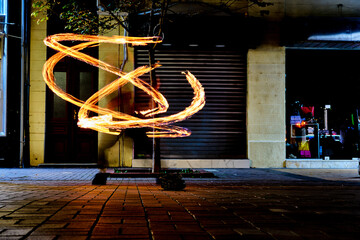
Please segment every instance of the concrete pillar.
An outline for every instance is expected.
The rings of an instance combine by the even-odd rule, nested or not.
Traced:
[[[30,54],[30,90],[29,117],[29,121],[30,129],[29,127],[30,151],[30,166],[37,166],[40,164],[44,163],[45,129],[45,111],[46,85],[43,79],[42,72],[43,66],[46,60],[46,47],[43,42],[43,40],[46,36],[47,30],[47,23],[45,22],[38,24],[36,19],[32,19],[31,24]]]
[[[123,134],[117,136],[101,133],[98,134],[98,143],[99,163],[109,167],[132,167],[133,149],[133,142],[131,138]],[[122,92],[116,91],[103,99],[99,102],[99,106],[112,109],[116,111],[120,111],[131,114],[133,112],[134,92],[134,87],[130,84],[126,84],[120,91]],[[113,44],[101,44],[99,47],[99,59],[117,67],[121,66],[123,59],[123,45]],[[99,90],[103,87],[118,78],[117,76],[103,70],[99,70]],[[125,72],[129,72],[133,70],[134,63],[133,56],[133,49],[128,47],[128,58],[124,70]],[[123,35],[123,30],[119,28],[106,34],[107,36],[119,35]],[[120,93],[120,99],[118,96]]]
[[[262,46],[256,49],[249,50],[248,55],[248,92],[247,115],[248,147],[248,157],[251,161],[251,167],[282,167],[285,159],[285,48],[273,46]]]
[[[265,168],[272,167],[278,168],[284,166],[286,154],[285,131],[286,127],[285,124],[285,47],[280,46],[280,24],[285,14],[286,1],[282,0],[271,1],[273,5],[264,8],[255,6],[248,9],[249,16],[263,18],[266,22],[265,30],[262,44],[255,49],[248,50],[248,87],[247,110],[248,156],[251,162],[251,167]]]

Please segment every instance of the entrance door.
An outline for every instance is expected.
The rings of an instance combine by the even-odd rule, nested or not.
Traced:
[[[97,132],[89,129],[82,129],[77,126],[77,118],[79,107],[65,101],[57,96],[47,88],[46,117],[45,162],[48,163],[97,163]],[[69,58],[65,58],[55,66],[54,74],[57,85],[70,94],[84,101],[97,91],[97,69],[79,61]]]

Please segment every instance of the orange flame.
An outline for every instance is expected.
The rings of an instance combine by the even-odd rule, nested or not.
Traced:
[[[194,96],[193,100],[189,106],[179,113],[164,117],[155,118],[154,115],[166,112],[169,106],[165,97],[150,85],[138,77],[160,66],[158,63],[152,66],[142,66],[128,73],[122,71],[118,68],[79,51],[88,47],[99,45],[101,43],[106,43],[144,45],[151,43],[161,43],[160,37],[128,37],[116,36],[110,37],[100,36],[69,34],[58,34],[47,37],[44,41],[45,45],[59,51],[47,60],[43,68],[43,74],[44,80],[49,88],[57,95],[61,98],[75,105],[80,107],[78,115],[78,127],[87,128],[106,133],[118,135],[123,129],[130,128],[136,128],[147,127],[155,129],[146,134],[150,137],[185,137],[190,135],[191,131],[185,128],[169,125],[176,122],[182,121],[190,117],[202,109],[205,104],[205,92],[200,82],[188,71],[183,73],[194,91]],[[118,78],[95,93],[85,101],[80,100],[69,94],[56,85],[56,81],[53,72],[55,66],[64,56],[69,56],[114,74],[118,76]],[[156,104],[155,108],[140,112],[145,116],[150,118],[143,119],[123,113],[100,107],[96,105],[100,100],[128,83],[129,82],[139,88],[152,97]],[[61,41],[82,41],[83,43],[70,47],[65,46],[59,43]],[[99,115],[94,117],[89,117],[90,111],[97,113]]]

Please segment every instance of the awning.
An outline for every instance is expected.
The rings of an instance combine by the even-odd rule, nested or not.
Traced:
[[[338,18],[320,17],[316,18],[312,17],[306,18],[287,18],[283,21],[282,32],[282,44],[289,48],[323,49],[359,50],[360,50],[360,18]]]

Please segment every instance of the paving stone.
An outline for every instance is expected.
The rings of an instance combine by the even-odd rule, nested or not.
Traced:
[[[119,227],[115,227],[103,225],[99,225],[101,226],[95,226],[94,231],[93,229],[92,235],[106,235],[117,236],[121,235],[120,229]]]
[[[160,233],[154,233],[153,238],[155,240],[170,240],[168,239],[175,240],[182,240],[182,238],[180,234],[178,234],[171,232],[164,232]]]
[[[37,229],[61,229],[65,227],[65,226],[69,224],[65,223],[44,223],[46,224],[41,224],[39,228]]]
[[[98,215],[99,214],[79,214],[74,216],[73,216],[71,220],[70,221],[80,222],[83,221],[87,222],[88,221],[93,221],[93,222],[97,219]],[[81,211],[80,213],[82,213]]]
[[[71,229],[36,229],[36,230],[32,232],[30,236],[32,237],[45,236],[87,236],[89,233],[90,232],[86,230],[76,229],[77,230]]]
[[[32,229],[33,228],[23,228],[21,229],[7,229],[1,232],[0,235],[1,236],[24,236],[28,234]]]
[[[81,221],[83,222],[73,222],[69,223],[66,227],[68,229],[89,229],[93,226],[93,222],[87,222]]]
[[[136,240],[148,240],[152,238],[149,238],[149,235],[108,235],[106,236],[91,236],[90,239],[117,239]]]
[[[145,235],[149,233],[149,229],[146,227],[135,227],[128,226],[124,227],[121,227],[120,229],[120,233],[124,235]]]
[[[6,227],[16,225],[19,220],[11,218],[9,219],[0,219],[0,226],[8,226]]]
[[[177,229],[176,228],[174,224],[167,223],[169,224],[160,224],[150,225],[150,228],[152,232],[158,232],[156,233],[165,232],[173,232]]]
[[[157,209],[151,208],[147,208],[146,211],[147,215],[167,215],[168,213],[168,211],[163,209]]]
[[[121,179],[108,181],[107,186],[91,186],[91,177],[72,176],[71,182],[66,172],[89,175],[95,172],[84,169],[61,169],[55,171],[36,169],[10,171],[10,175],[0,174],[0,208],[0,236],[4,239],[19,239],[30,234],[29,239],[150,239],[214,239],[251,239],[358,239],[360,227],[360,181],[352,175],[340,170],[330,171],[330,177],[323,172],[316,172],[325,178],[315,182],[311,178],[306,178],[311,172],[292,170],[252,169],[216,169],[219,179],[187,179],[186,191],[164,191],[156,184],[154,179]],[[16,232],[23,235],[3,235],[9,230],[27,229],[36,229],[32,232]],[[342,180],[338,181],[340,175]]]
[[[170,221],[170,216],[168,215],[152,215],[148,216],[149,221],[152,222],[162,222],[166,221],[164,222]]]
[[[195,222],[192,224],[177,224],[175,225],[177,230],[181,232],[200,232],[205,231]]]
[[[55,221],[69,221],[73,219],[75,215],[73,214],[57,214],[55,215],[50,217],[50,220]]]
[[[123,224],[132,225],[147,225],[148,223],[148,222],[145,217],[123,217]]]
[[[170,217],[173,221],[194,221],[194,220],[193,216],[192,216],[188,214],[171,214]]]
[[[122,224],[124,220],[122,219],[124,218],[118,217],[112,217],[102,216],[104,217],[100,217],[98,223],[100,224],[104,224],[109,223],[107,224],[116,223]]]
[[[30,240],[53,240],[58,238],[54,235],[50,236],[52,235],[48,236],[30,236],[25,239]]]
[[[83,236],[59,236],[55,239],[58,240],[85,240],[89,237],[85,235]]]
[[[0,240],[19,240],[24,238],[21,236],[1,236],[0,234]]]

